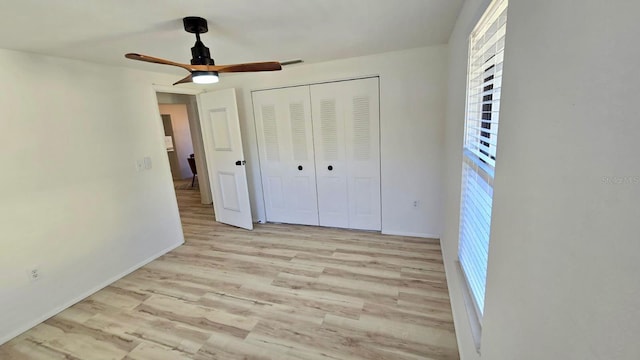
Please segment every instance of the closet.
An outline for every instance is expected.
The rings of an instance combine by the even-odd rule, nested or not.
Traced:
[[[253,103],[267,222],[276,222],[371,230],[381,230],[379,120],[379,106],[378,77],[259,91],[252,92]]]
[[[378,77],[369,78],[284,88],[254,91],[252,95],[266,215],[266,221],[296,224],[314,225],[369,230],[381,230],[380,183],[380,122],[378,88]]]

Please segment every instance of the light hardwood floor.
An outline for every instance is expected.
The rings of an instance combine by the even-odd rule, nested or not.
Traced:
[[[177,190],[186,244],[98,292],[0,347],[0,359],[353,359],[459,359],[439,242],[435,240],[385,236],[374,233],[314,227],[271,224],[259,225],[251,232],[212,222],[212,208],[199,204],[199,192],[192,190]]]

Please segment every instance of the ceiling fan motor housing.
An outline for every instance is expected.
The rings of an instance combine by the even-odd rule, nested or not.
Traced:
[[[215,65],[214,60],[211,58],[209,48],[207,47],[198,39],[195,44],[191,49],[192,54],[191,65]]]
[[[211,57],[209,48],[204,45],[200,39],[200,34],[208,32],[208,27],[206,19],[194,16],[192,16],[183,18],[183,23],[185,31],[196,34],[196,42],[191,49],[192,54],[191,65],[215,65],[214,61]]]

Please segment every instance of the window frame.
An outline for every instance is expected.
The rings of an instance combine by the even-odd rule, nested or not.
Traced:
[[[495,170],[501,96],[502,77],[506,31],[508,0],[493,0],[489,5],[469,36],[466,91],[461,186],[459,237],[457,263],[463,286],[463,292],[478,352],[484,311],[484,302],[486,290],[486,273],[488,262],[488,247],[490,242],[491,212],[493,197],[493,181]],[[486,258],[482,288],[482,299],[478,299],[478,292],[473,289],[478,287],[478,278],[473,278],[471,273],[479,269],[464,269],[474,263],[466,258],[469,252],[478,250],[478,243],[485,244],[485,238],[477,240],[478,229],[483,226],[489,230],[486,236]],[[473,175],[482,179],[473,185],[476,189],[472,189],[468,186],[470,170]],[[477,205],[479,198],[475,198],[476,192],[485,198],[484,207]],[[484,194],[476,188],[482,186],[485,181],[484,186],[491,188]],[[476,216],[479,211],[489,212],[488,217]],[[464,227],[470,224],[475,228],[470,230]],[[486,201],[489,197],[488,211]],[[471,212],[466,211],[473,206]]]

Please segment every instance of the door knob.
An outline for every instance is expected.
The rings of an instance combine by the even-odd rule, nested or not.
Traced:
[[[329,165],[328,168],[329,171],[332,171],[333,170],[333,166],[331,165]]]
[[[238,166],[245,165],[246,163],[246,161],[244,160],[240,161],[242,160],[239,160],[235,162],[235,165]]]
[[[303,170],[303,166],[300,165],[296,168],[298,168],[298,170],[302,171]]]

